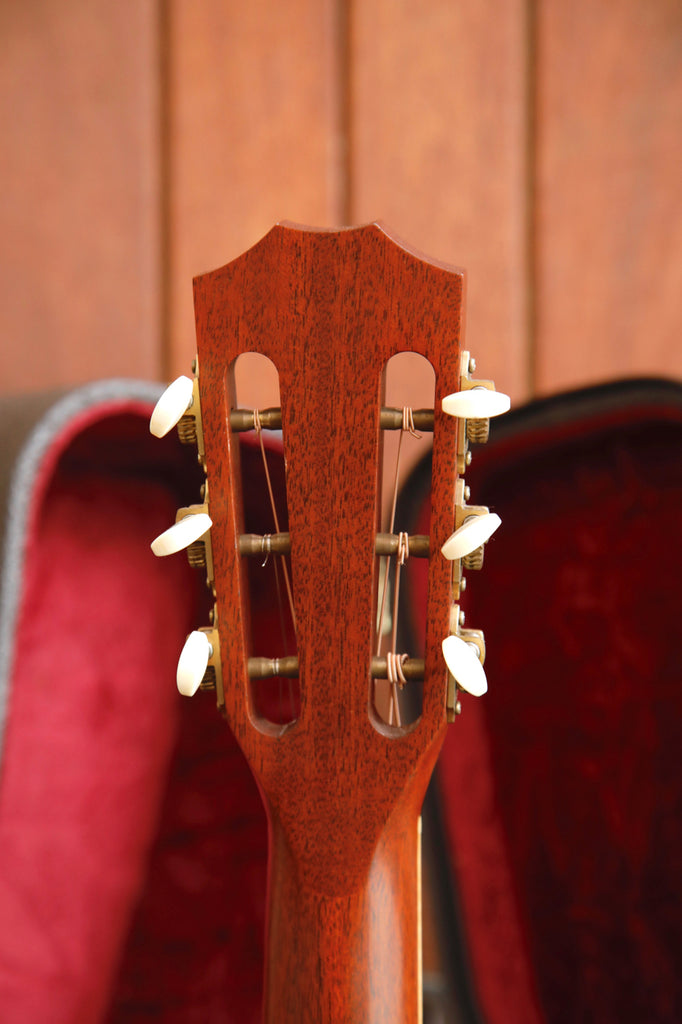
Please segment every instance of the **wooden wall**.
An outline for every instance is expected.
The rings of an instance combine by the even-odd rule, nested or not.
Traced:
[[[517,399],[627,374],[682,375],[680,289],[682,268],[682,6],[677,0],[468,0],[178,0],[27,0],[0,5],[0,243],[4,255],[0,286],[1,390],[12,391],[67,385],[110,374],[165,378],[188,370],[194,346],[190,278],[234,258],[279,219],[329,226],[380,218],[411,245],[469,270],[468,345],[477,355],[480,370]]]

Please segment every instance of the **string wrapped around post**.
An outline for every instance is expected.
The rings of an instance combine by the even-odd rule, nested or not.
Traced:
[[[403,687],[407,681],[403,671],[403,665],[408,658],[406,653],[399,654],[390,651],[386,653],[387,669],[387,676],[390,684]]]
[[[415,426],[413,408],[405,406],[402,409],[402,425],[401,430],[408,433],[416,439],[421,439],[422,435],[416,430]]]

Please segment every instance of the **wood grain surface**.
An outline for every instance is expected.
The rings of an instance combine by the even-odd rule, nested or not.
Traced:
[[[337,232],[307,232],[280,225],[235,262],[195,280],[201,400],[212,526],[211,532],[227,717],[264,794],[271,836],[266,984],[266,1021],[297,1020],[318,1024],[418,1022],[419,1000],[417,831],[420,805],[446,726],[446,674],[440,643],[450,630],[451,566],[439,553],[454,523],[456,421],[441,412],[440,402],[458,383],[463,275],[420,259],[373,226]],[[375,537],[380,510],[380,411],[383,367],[396,352],[414,350],[429,359],[436,371],[433,486],[422,716],[412,728],[387,726],[373,709],[370,670],[376,619]],[[256,715],[246,668],[250,652],[246,573],[237,548],[242,521],[236,438],[227,427],[234,398],[231,367],[239,353],[256,349],[272,359],[279,370],[301,708],[294,724],[280,727]]]
[[[218,265],[250,248],[275,222],[285,219],[323,226],[339,224],[340,168],[338,114],[338,48],[334,0],[267,0],[249,5],[235,0],[170,0],[168,30],[168,253],[168,310],[169,376],[188,371],[195,349],[191,278]],[[270,405],[270,393],[265,391],[260,405]]]
[[[3,392],[67,386],[105,376],[158,377],[162,370],[160,335],[158,32],[155,0],[125,0],[114,5],[103,0],[41,3],[5,3],[0,5],[0,123],[3,129],[0,162],[0,233],[3,271],[0,277],[0,337]]]
[[[537,5],[537,225],[536,246],[537,342],[537,388],[545,393],[580,384],[629,375],[682,375],[681,314],[682,266],[682,6],[673,0],[611,0],[604,2],[551,0]]]

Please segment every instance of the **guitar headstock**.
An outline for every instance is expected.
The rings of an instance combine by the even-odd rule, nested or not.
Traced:
[[[419,803],[448,722],[458,708],[458,685],[476,693],[485,690],[483,634],[461,628],[458,605],[463,566],[477,567],[485,541],[499,522],[487,509],[468,505],[464,478],[471,441],[485,440],[486,418],[509,407],[490,382],[472,381],[469,354],[460,350],[464,273],[418,257],[374,224],[355,229],[317,232],[279,224],[251,249],[226,266],[194,279],[199,369],[193,382],[175,383],[155,411],[157,434],[180,417],[180,433],[196,441],[208,482],[200,503],[180,512],[177,525],[154,543],[160,555],[189,545],[190,559],[205,566],[215,600],[213,625],[190,635],[179,666],[179,685],[187,693],[208,680],[270,804],[282,818],[300,814],[300,799],[328,821],[360,829],[367,808],[352,791],[351,778],[373,794],[373,814],[386,817],[407,788]],[[382,604],[381,561],[406,555],[404,536],[380,529],[383,433],[414,428],[434,434],[430,535],[408,539],[411,557],[428,558],[425,650],[416,654],[382,650],[377,640],[377,608]],[[267,534],[246,533],[240,466],[240,440],[255,429],[259,443],[269,427],[281,431],[286,480],[286,512]],[[274,655],[255,648],[252,638],[249,565],[268,556],[280,564],[282,593],[290,592],[288,649]],[[405,411],[384,406],[384,374],[389,359],[401,352],[415,352],[429,360],[435,375],[434,409]],[[257,413],[239,408],[235,388],[235,362],[246,352],[259,352],[273,362],[279,374],[281,407]],[[254,678],[270,675],[296,679],[296,711],[286,723],[265,717],[254,697]],[[421,709],[415,721],[401,725],[398,700],[389,715],[382,714],[376,699],[376,678],[389,679],[389,692],[422,678]],[[336,855],[332,848],[325,871],[332,870]]]

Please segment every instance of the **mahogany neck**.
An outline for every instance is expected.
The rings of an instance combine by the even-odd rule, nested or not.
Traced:
[[[420,818],[414,805],[401,805],[387,821],[370,858],[351,887],[332,881],[328,891],[320,891],[295,857],[281,822],[270,813],[270,860],[264,1018],[265,1024],[295,1021],[304,1024],[422,1024]]]

